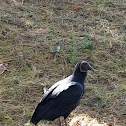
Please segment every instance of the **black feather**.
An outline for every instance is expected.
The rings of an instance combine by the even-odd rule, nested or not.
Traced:
[[[84,82],[87,75],[87,71],[90,68],[87,68],[87,66],[91,66],[88,63],[83,61],[83,62],[78,63],[75,67],[73,74],[66,78],[56,83],[51,87],[48,90],[44,95],[40,102],[36,108],[31,119],[31,122],[36,125],[40,120],[50,120],[52,121],[61,116],[63,116],[65,120],[68,117],[71,112],[71,111],[75,109],[79,103],[84,93]],[[83,68],[86,70],[85,72],[81,72],[80,69],[80,65],[83,65],[82,63],[87,63],[86,64],[87,65],[85,69],[85,64],[84,65]]]

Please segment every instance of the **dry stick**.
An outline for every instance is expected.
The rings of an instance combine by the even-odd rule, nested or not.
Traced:
[[[113,125],[114,126],[116,126],[116,117],[114,117],[113,122],[114,120]]]
[[[21,4],[22,3],[23,6],[25,0],[22,0]]]

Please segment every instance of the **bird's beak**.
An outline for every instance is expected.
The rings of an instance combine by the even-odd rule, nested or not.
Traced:
[[[88,63],[89,67],[88,70],[92,70],[91,71],[95,72],[95,69],[89,64]]]
[[[95,72],[95,68],[94,70],[93,66],[91,70],[94,72]]]

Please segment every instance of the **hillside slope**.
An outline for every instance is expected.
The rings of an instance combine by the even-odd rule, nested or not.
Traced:
[[[33,111],[43,94],[43,87],[49,87],[59,80],[71,74],[77,61],[87,60],[95,67],[96,71],[95,73],[90,72],[86,82],[86,93],[81,102],[80,106],[73,112],[69,118],[69,121],[75,122],[72,125],[77,121],[76,116],[80,120],[85,120],[85,118],[89,117],[87,121],[95,119],[100,123],[107,123],[103,125],[116,126],[125,126],[126,122],[126,4],[125,0],[120,1],[112,0],[63,0],[26,0],[21,2],[21,0],[1,0],[0,3],[0,63],[0,109],[0,126],[22,126],[30,119]],[[51,125],[46,122],[40,122],[40,125]]]

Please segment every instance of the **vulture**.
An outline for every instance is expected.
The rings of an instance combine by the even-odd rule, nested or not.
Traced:
[[[30,121],[32,123],[36,126],[39,121],[41,120],[45,120],[52,121],[58,118],[59,118],[59,126],[61,126],[60,118],[61,116],[64,118],[65,126],[68,126],[66,119],[72,111],[73,110],[79,105],[80,101],[80,100],[84,94],[84,87],[85,89],[84,82],[86,78],[88,69],[89,70],[93,70],[94,72],[94,69],[89,63],[85,61],[81,61],[76,64],[74,71],[71,75],[64,79],[59,81],[56,83],[45,92],[40,102],[37,106],[34,112]]]

